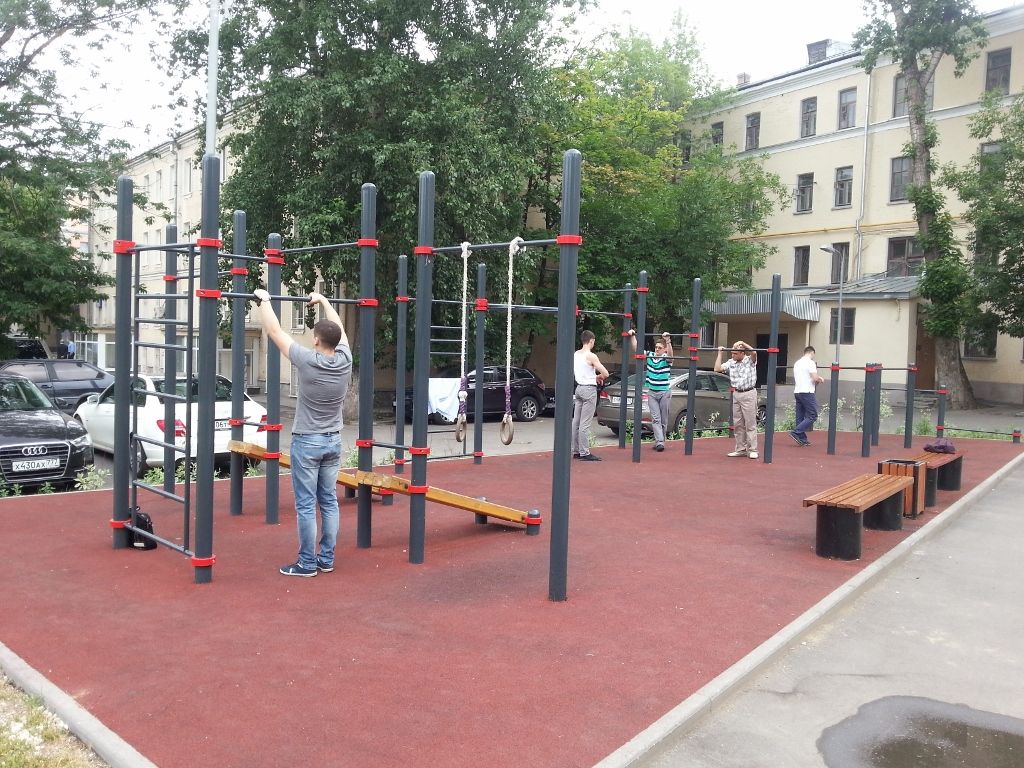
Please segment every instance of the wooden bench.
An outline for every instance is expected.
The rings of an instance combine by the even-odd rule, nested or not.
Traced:
[[[861,552],[862,513],[864,527],[885,530],[900,530],[902,526],[905,492],[914,484],[913,477],[875,474],[864,474],[839,485],[805,498],[803,506],[817,506],[816,554],[823,557],[851,560],[859,559]]]
[[[927,466],[925,501],[925,506],[934,506],[936,502],[937,490],[957,491],[961,489],[963,452],[952,454],[925,451],[917,455],[910,457],[906,460],[924,462]]]
[[[878,474],[913,477],[914,482],[912,491],[905,493],[903,516],[911,518],[916,518],[924,512],[926,506],[926,486],[927,464],[922,461],[891,459],[878,462]]]

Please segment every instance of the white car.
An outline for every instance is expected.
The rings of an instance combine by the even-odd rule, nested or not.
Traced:
[[[110,452],[114,451],[114,386],[112,385],[98,395],[90,395],[75,411],[74,418],[82,423],[88,431],[96,449]],[[133,396],[138,408],[136,433],[144,438],[164,441],[164,398],[160,396],[164,389],[164,378],[140,374],[136,379],[135,388],[154,393],[145,395],[137,393]],[[215,393],[215,422],[214,441],[216,462],[226,462],[230,455],[227,442],[231,439],[231,382],[223,377],[217,375]],[[198,379],[193,378],[191,385],[193,400],[190,423],[187,417],[185,402],[175,402],[175,444],[184,448],[186,424],[192,424],[191,457],[196,458],[198,450],[197,441]],[[243,440],[266,447],[266,429],[255,424],[266,423],[267,411],[246,394],[244,398],[244,413]],[[149,467],[163,467],[164,447],[138,440],[140,454],[139,475]],[[176,394],[183,397],[186,393],[187,379],[179,376],[176,383]],[[175,458],[178,463],[184,459],[184,452],[175,452]]]

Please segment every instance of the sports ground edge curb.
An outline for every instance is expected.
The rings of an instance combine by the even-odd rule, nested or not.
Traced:
[[[790,646],[851,602],[878,579],[904,560],[918,544],[944,529],[977,500],[997,485],[1019,465],[1024,464],[1024,453],[1012,459],[932,520],[821,600],[752,651],[616,750],[596,764],[593,768],[637,768],[658,755],[668,740],[694,729],[705,716],[713,712],[765,667],[788,650]]]
[[[0,641],[0,669],[16,687],[28,694],[40,698],[46,708],[66,724],[70,732],[89,747],[103,760],[113,768],[157,768],[156,764],[146,758],[89,712],[73,698],[28,664]]]

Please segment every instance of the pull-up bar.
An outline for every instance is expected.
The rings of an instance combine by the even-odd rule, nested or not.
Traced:
[[[504,242],[477,244],[469,244],[469,251],[494,250],[507,249],[515,241],[506,241]],[[556,239],[544,239],[540,240],[519,241],[520,248],[531,247],[545,247],[557,245]],[[452,246],[436,247],[432,249],[432,253],[437,254],[462,254],[462,245],[457,246]]]
[[[299,303],[311,303],[308,296],[301,297],[282,295],[271,295],[269,300]],[[253,293],[221,292],[219,297],[233,299],[250,299],[260,303],[260,301]],[[325,297],[330,304],[342,304],[361,305],[364,299],[351,299],[333,298]]]

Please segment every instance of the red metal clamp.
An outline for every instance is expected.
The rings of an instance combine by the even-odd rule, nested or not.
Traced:
[[[199,288],[195,290],[198,298],[208,298],[219,299],[223,292],[219,289],[209,289]]]
[[[489,305],[487,298],[477,298],[475,305],[475,310],[484,312],[488,311]]]
[[[396,302],[408,303],[410,301],[410,297],[408,296],[396,296]]]
[[[355,446],[359,448],[372,448],[375,442],[371,439],[357,439],[355,442]]]
[[[419,455],[426,456],[430,454],[430,447],[417,447],[413,446],[408,448],[409,453],[414,456]]]
[[[369,238],[361,238],[356,241],[357,247],[366,247],[379,248],[379,242],[377,239]]]
[[[555,239],[557,245],[574,245],[578,246],[583,244],[583,239],[581,235],[558,235]]]
[[[423,255],[428,256],[433,254],[434,250],[432,246],[415,246],[413,250],[414,255]]]
[[[215,554],[208,557],[203,557],[191,556],[191,562],[194,567],[212,567],[216,561],[216,556]]]
[[[196,245],[200,247],[212,247],[219,250],[222,246],[222,240],[215,238],[203,238],[201,237],[196,239]]]
[[[407,490],[409,494],[427,494],[429,487],[428,485],[409,485]]]
[[[126,240],[114,240],[112,246],[114,254],[126,255],[130,255],[136,244],[134,241]]]

